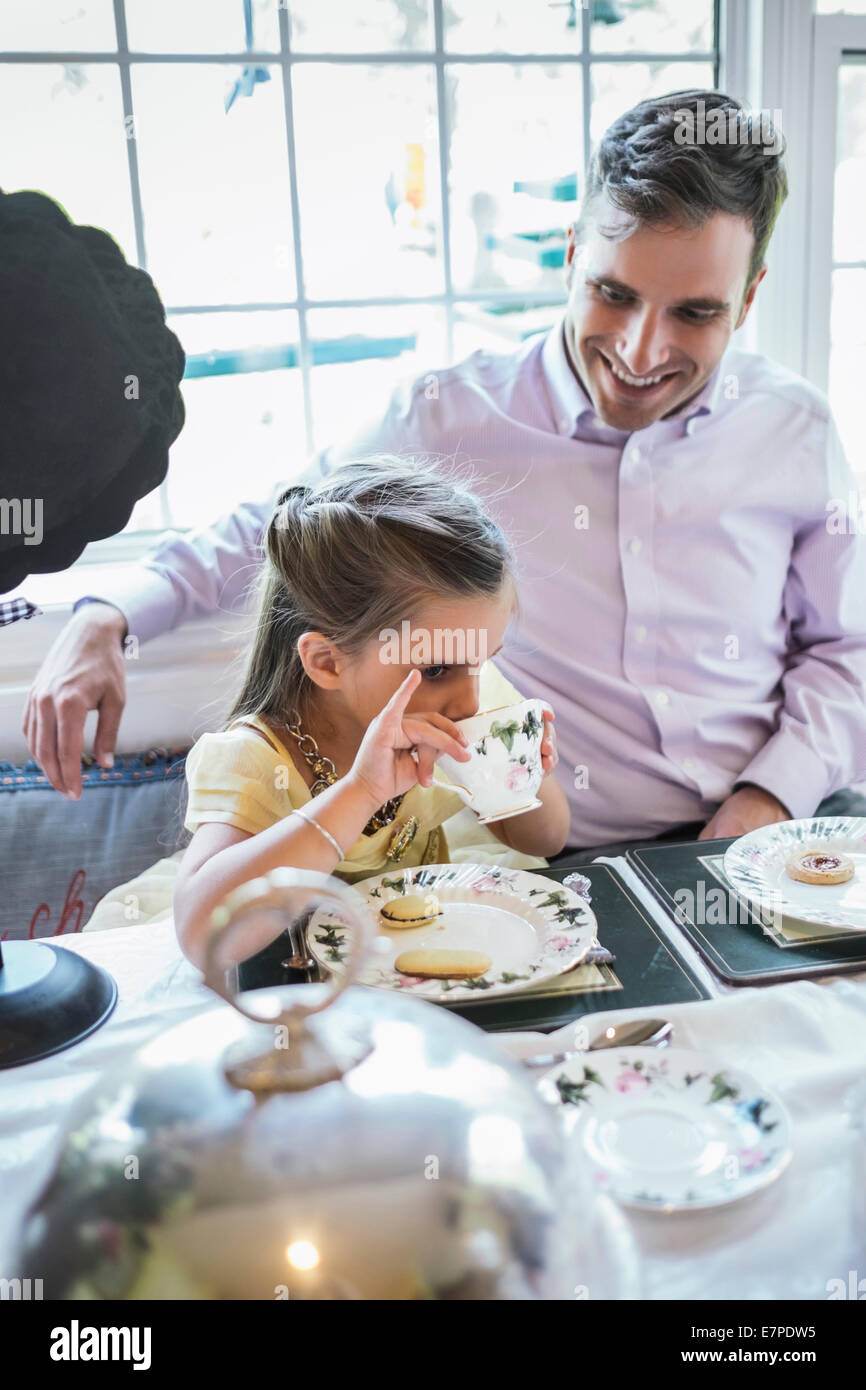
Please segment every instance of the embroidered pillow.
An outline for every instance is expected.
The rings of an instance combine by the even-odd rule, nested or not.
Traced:
[[[90,758],[83,759],[81,799],[73,804],[56,792],[33,760],[20,767],[0,760],[0,862],[3,866],[3,890],[0,896],[0,940],[58,936],[82,930],[98,901],[110,889],[136,876],[157,860],[172,853],[190,838],[183,828],[186,801],[185,750],[157,749],[116,758],[114,767],[106,772]]]

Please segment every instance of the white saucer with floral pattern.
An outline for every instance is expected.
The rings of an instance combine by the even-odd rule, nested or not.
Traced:
[[[580,1143],[595,1172],[598,1187],[626,1206],[665,1213],[709,1209],[749,1196],[777,1178],[793,1156],[788,1113],[775,1095],[749,1075],[705,1053],[675,1048],[637,1047],[586,1052],[551,1070],[537,1082],[543,1098],[560,1106],[573,1142]]]
[[[562,974],[579,965],[593,945],[597,931],[596,918],[585,899],[563,885],[537,874],[496,865],[437,864],[392,870],[354,885],[377,916],[380,934],[374,951],[360,978],[360,984],[405,991],[422,998],[448,1002],[513,993]],[[438,979],[402,974],[394,968],[394,960],[405,951],[431,950],[480,952],[492,960],[488,971],[474,979]],[[317,911],[306,928],[309,951],[329,972],[340,971],[349,952],[349,928],[331,913]],[[386,929],[377,914],[391,899],[422,891],[435,893],[443,911],[432,924],[409,929]]]
[[[787,821],[762,827],[736,840],[724,854],[724,872],[736,891],[766,912],[794,920],[859,932],[866,932],[866,817],[825,817]],[[791,878],[786,869],[788,858],[811,847],[824,853],[842,853],[854,862],[854,877],[840,885],[808,884]]]

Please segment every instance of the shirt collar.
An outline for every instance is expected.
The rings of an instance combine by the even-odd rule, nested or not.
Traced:
[[[555,428],[558,433],[571,437],[604,436],[626,438],[628,433],[606,425],[596,413],[590,400],[572,368],[565,343],[565,315],[551,329],[542,347],[542,362],[550,396]],[[723,357],[697,396],[685,405],[670,419],[681,422],[683,434],[690,433],[695,420],[716,410],[722,401],[725,377]]]
[[[551,329],[542,348],[542,363],[549,391],[554,420],[554,427],[558,433],[573,437],[580,427],[604,426],[572,368],[565,344],[565,315]]]

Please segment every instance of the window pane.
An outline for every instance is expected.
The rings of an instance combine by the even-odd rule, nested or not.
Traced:
[[[485,65],[455,67],[450,78],[452,264],[454,284],[461,289],[516,287],[555,292],[562,289],[565,229],[575,215],[576,171],[583,163],[581,73],[578,65]]]
[[[862,426],[863,379],[866,372],[866,269],[838,270],[833,272],[831,319],[831,347],[829,373],[829,395],[834,415],[851,465],[858,473],[866,495],[866,438]]]
[[[384,414],[391,391],[403,378],[437,372],[446,362],[444,312],[431,306],[414,305],[395,309],[370,308],[311,311],[307,318],[316,364],[310,374],[316,448],[321,448],[332,442],[346,439],[358,428]]]
[[[544,0],[448,0],[444,7],[445,21],[445,47],[453,52],[573,53],[582,48],[581,4],[577,2],[554,5]]]
[[[670,92],[701,88],[709,90],[713,88],[713,70],[711,64],[678,62],[667,64],[640,64],[636,63],[594,64],[592,70],[593,91],[591,125],[591,137],[595,146],[607,128],[616,118],[641,101],[652,96],[660,96]]]
[[[673,53],[694,51],[707,52],[713,49],[713,29],[714,7],[713,0],[593,0],[592,46],[596,51],[613,52]]]
[[[431,50],[434,45],[432,14],[432,0],[327,0],[289,0],[292,48],[299,52],[386,52],[392,50]]]
[[[433,66],[331,65],[308,64],[296,69],[293,76],[297,156],[306,293],[312,297],[332,299],[406,294],[415,296],[442,292],[440,178]]]
[[[170,525],[170,520],[163,502],[163,489],[159,488],[144,496],[134,507],[128,523],[123,529],[123,534],[139,531],[160,531]],[[176,445],[171,449],[169,469],[171,469]]]
[[[243,5],[241,0],[176,0],[125,0],[130,51],[159,53],[240,52],[246,48]],[[253,0],[253,38],[255,51],[279,51],[278,0]]]
[[[302,470],[307,455],[300,369],[296,367],[185,378],[183,386],[187,422],[172,449],[168,481],[168,494],[172,525],[203,526],[242,501],[265,497],[277,482]],[[169,325],[183,342],[189,358],[188,372],[203,369],[195,355],[212,351],[214,369],[242,366],[244,351],[259,350],[259,360],[270,348],[270,360],[297,358],[298,331],[296,314],[290,310],[271,313],[169,316]]]
[[[4,0],[0,13],[0,51],[50,51],[73,52],[90,51],[99,52],[116,49],[116,33],[111,0],[62,0],[39,0],[38,4],[17,3],[13,0]]]
[[[103,228],[118,242],[128,260],[137,261],[130,195],[126,140],[118,70],[112,65],[27,64],[0,66],[0,142],[3,152],[0,182],[5,192],[35,188],[59,202],[74,221]]]
[[[549,330],[562,314],[566,298],[564,288],[561,299],[555,303],[544,305],[530,305],[486,303],[456,303],[454,310],[454,352],[456,360],[460,360],[474,351],[481,349],[496,353],[509,352],[532,335]]]
[[[866,62],[845,61],[840,69],[837,133],[837,166],[835,180],[834,223],[834,260],[839,261],[866,260],[866,152]]]
[[[257,85],[251,98],[239,98],[226,113],[223,96],[240,72],[233,65],[133,65],[132,72],[148,266],[166,301],[173,304],[287,300],[294,297],[291,215],[281,73],[273,67],[271,81]]]

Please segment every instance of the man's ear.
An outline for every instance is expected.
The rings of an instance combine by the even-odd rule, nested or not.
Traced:
[[[574,260],[578,246],[577,227],[577,223],[573,223],[568,227],[567,234],[567,243],[565,261],[565,279],[566,287],[570,289],[574,271]]]
[[[344,664],[343,656],[338,647],[320,632],[306,632],[298,639],[297,650],[305,672],[313,684],[326,691],[340,688]]]
[[[745,321],[754,299],[757,289],[767,272],[767,268],[765,265],[754,279],[748,289],[745,297],[735,329],[739,329]]]

